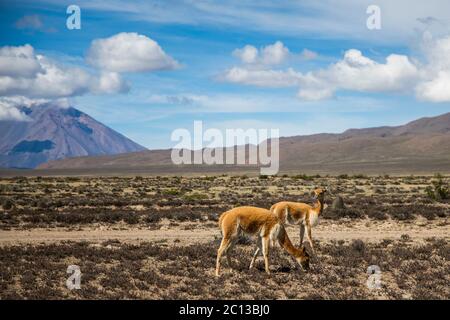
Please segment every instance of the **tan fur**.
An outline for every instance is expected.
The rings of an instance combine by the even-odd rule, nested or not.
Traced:
[[[317,225],[319,218],[322,213],[323,209],[324,194],[327,190],[323,188],[318,188],[313,191],[316,200],[313,206],[304,203],[283,201],[275,204],[269,210],[274,214],[285,224],[300,225],[300,245],[302,245],[305,231],[306,229],[308,241],[313,252],[314,252],[314,246],[313,246],[311,230],[313,226]]]
[[[231,266],[230,251],[237,241],[239,236],[243,233],[258,236],[257,247],[250,265],[250,269],[252,268],[259,252],[262,251],[265,263],[265,271],[270,274],[268,257],[271,244],[273,245],[277,240],[281,247],[290,254],[305,268],[309,268],[309,257],[304,248],[298,249],[292,245],[283,225],[276,215],[272,214],[269,210],[261,208],[247,206],[245,207],[237,207],[222,214],[219,219],[219,226],[222,232],[223,237],[218,251],[216,265],[216,277],[220,272],[220,261],[222,256],[226,255],[230,268]]]

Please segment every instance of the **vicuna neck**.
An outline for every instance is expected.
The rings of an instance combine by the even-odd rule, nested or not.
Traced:
[[[317,212],[318,215],[322,214],[323,209],[323,205],[324,199],[322,198],[320,198],[316,200],[313,207],[313,210]]]
[[[302,251],[294,246],[287,235],[286,231],[284,230],[283,229],[283,233],[280,237],[280,243],[285,250],[290,254],[296,258],[301,256],[303,255]]]

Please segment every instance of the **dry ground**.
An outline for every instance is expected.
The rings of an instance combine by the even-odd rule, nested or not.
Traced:
[[[197,299],[201,298],[274,299],[450,299],[450,260],[449,232],[450,202],[429,200],[424,190],[431,182],[431,177],[346,176],[334,177],[310,177],[302,175],[293,177],[219,177],[79,178],[16,178],[0,180],[0,298],[35,299],[94,298]],[[328,206],[319,225],[313,229],[313,237],[318,246],[310,272],[300,271],[292,259],[279,249],[274,251],[271,259],[273,275],[264,275],[261,260],[256,270],[247,271],[254,243],[245,238],[233,253],[236,270],[229,270],[224,260],[224,274],[217,280],[213,274],[216,250],[221,237],[216,224],[220,213],[237,205],[254,205],[268,208],[279,200],[311,201],[309,194],[315,185],[325,185],[345,199],[346,209],[335,210],[330,206],[334,196],[325,198]],[[70,291],[66,288],[67,268],[71,264],[79,265],[82,272],[82,289]],[[368,265],[379,265],[382,272],[382,289],[370,289],[366,286]],[[298,245],[298,228],[289,226],[288,231],[294,243]]]

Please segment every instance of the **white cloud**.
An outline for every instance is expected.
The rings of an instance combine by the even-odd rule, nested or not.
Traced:
[[[218,77],[218,80],[240,84],[251,85],[263,87],[289,87],[298,85],[302,74],[296,72],[290,68],[286,70],[253,69],[237,67],[233,67]]]
[[[36,104],[48,103],[49,101],[45,99],[30,99],[25,97],[19,96],[13,96],[11,97],[0,97],[0,120],[30,121],[32,120],[27,115],[21,108],[25,107],[28,108],[32,108]]]
[[[433,79],[420,83],[416,88],[416,93],[418,98],[424,100],[435,102],[450,102],[450,71],[447,70],[439,72]]]
[[[234,67],[226,71],[218,78],[224,81],[241,84],[265,87],[281,87],[300,86],[299,97],[308,100],[315,100],[329,98],[333,95],[333,92],[339,89],[360,91],[364,92],[397,91],[408,89],[413,81],[418,77],[418,71],[416,67],[406,56],[393,54],[388,56],[385,63],[379,63],[366,57],[358,50],[350,49],[345,54],[343,59],[325,69],[320,69],[306,73],[297,72],[291,68],[284,70],[278,70],[263,68]],[[239,53],[245,54],[245,50]]]
[[[200,103],[204,102],[207,98],[207,96],[187,94],[169,95],[158,95],[156,94],[151,96],[145,100],[151,103],[163,104],[180,105],[191,105],[195,103]]]
[[[9,101],[4,101],[0,100],[0,121],[3,120],[25,121],[29,121],[30,119],[26,114],[17,108],[17,106],[7,102]]]
[[[87,62],[98,68],[113,72],[140,72],[160,70],[168,70],[177,68],[179,66],[178,62],[164,52],[157,42],[143,35],[135,33],[128,33],[122,32],[111,37],[103,39],[97,39],[93,41],[87,55]]]
[[[317,88],[313,89],[303,89],[299,90],[298,95],[297,95],[300,99],[310,101],[317,101],[331,98],[334,94],[333,89],[329,88]]]
[[[258,50],[255,46],[247,45],[240,49],[235,49],[233,52],[233,56],[234,56],[240,59],[243,63],[248,64],[256,63],[256,62],[258,58]]]
[[[300,87],[297,95],[300,99],[313,101],[328,99],[334,96],[335,91],[344,90],[369,93],[389,92],[394,93],[415,94],[418,99],[434,102],[450,102],[450,36],[434,40],[430,35],[426,35],[423,45],[424,59],[422,63],[405,55],[389,54],[383,62],[378,62],[366,56],[360,51],[356,49],[350,49],[346,51],[342,59],[325,68],[313,70],[305,73],[298,72],[291,68],[284,70],[279,70],[271,68],[267,65],[254,66],[262,57],[259,53],[255,56],[251,46],[247,46],[234,52],[246,65],[232,67],[219,75],[218,80],[239,84],[263,87]],[[316,57],[315,55],[303,50],[302,56]]]
[[[417,67],[411,62],[407,56],[392,54],[387,57],[385,63],[379,63],[365,56],[358,50],[351,49],[345,52],[343,59],[325,69],[321,69],[302,75],[300,83],[299,97],[309,100],[314,100],[328,98],[332,96],[334,91],[339,90],[349,90],[361,92],[404,92],[409,91],[419,77],[419,73]]]
[[[272,44],[259,49],[251,45],[247,45],[240,49],[236,49],[233,51],[233,55],[241,60],[245,64],[275,65],[284,62],[289,55],[289,51],[280,40]]]
[[[35,76],[38,72],[42,72],[43,70],[38,60],[35,55],[33,47],[27,44],[27,45],[15,47],[13,46],[6,46],[0,48],[0,76],[11,76],[30,77]]]
[[[123,92],[129,89],[126,83],[116,74],[103,74],[99,77],[88,72],[80,68],[60,66],[53,61],[42,55],[36,55],[32,46],[28,45],[14,47],[4,47],[0,48],[0,94],[4,96],[11,96],[20,95],[32,98],[54,98],[75,96],[87,93],[95,93],[99,94],[104,93]]]
[[[301,57],[305,60],[312,60],[317,58],[319,54],[311,50],[305,48],[301,53]]]
[[[130,87],[128,83],[123,81],[119,74],[115,72],[102,72],[98,80],[94,82],[93,88],[93,92],[101,94],[106,93],[111,93],[124,92],[128,91]]]
[[[416,86],[416,96],[420,99],[435,102],[449,102],[450,100],[450,36],[438,39],[434,39],[427,33],[423,44],[423,48],[427,60],[427,64],[423,65],[421,71],[422,81]]]

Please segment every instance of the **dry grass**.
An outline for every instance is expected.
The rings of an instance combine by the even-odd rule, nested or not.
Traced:
[[[356,238],[351,241],[321,241],[315,237],[318,255],[312,262],[312,269],[306,273],[298,269],[295,263],[280,250],[275,250],[271,258],[272,276],[265,275],[260,261],[256,270],[247,270],[253,249],[252,242],[246,241],[237,246],[234,253],[236,269],[231,271],[225,267],[219,279],[213,275],[218,239],[213,240],[210,231],[208,238],[201,243],[184,242],[187,238],[156,242],[140,241],[129,243],[111,239],[102,243],[77,241],[42,244],[5,245],[0,248],[0,298],[35,299],[93,298],[98,299],[299,299],[450,299],[450,253],[447,237],[417,242],[406,233],[395,241],[389,240],[365,242]],[[12,234],[18,230],[34,229],[45,234],[45,228],[97,230],[99,225],[112,229],[119,227],[125,230],[158,230],[164,225],[164,232],[175,232],[181,228],[197,231],[217,229],[217,219],[221,212],[240,205],[250,205],[268,208],[274,203],[283,200],[311,202],[309,193],[315,185],[327,186],[344,198],[346,209],[331,210],[332,197],[328,196],[325,201],[329,206],[324,213],[324,223],[334,232],[344,225],[348,228],[362,226],[378,234],[380,225],[399,226],[415,225],[415,230],[431,225],[446,228],[450,214],[449,200],[435,201],[428,198],[426,190],[432,178],[428,177],[350,176],[328,177],[298,175],[278,177],[235,177],[221,176],[211,177],[61,178],[16,178],[0,180],[0,232]],[[82,272],[82,289],[71,291],[66,288],[66,267],[71,264],[79,265]],[[382,273],[382,288],[378,290],[367,289],[367,267],[374,264],[380,266]],[[448,176],[443,182],[449,184]]]
[[[235,271],[225,268],[221,277],[217,279],[213,274],[217,242],[204,245],[174,246],[168,247],[160,244],[144,243],[132,245],[111,241],[95,246],[85,243],[66,243],[55,245],[19,246],[0,248],[0,299],[62,299],[66,298],[125,299],[145,298],[158,299],[450,299],[450,293],[448,284],[450,280],[449,245],[446,241],[430,239],[425,245],[413,245],[403,241],[396,242],[386,241],[376,244],[366,244],[360,241],[318,244],[318,259],[306,273],[298,269],[293,261],[280,250],[275,250],[271,258],[273,274],[269,277],[264,273],[261,260],[255,270],[246,270],[251,257],[252,246],[238,245],[234,254]],[[81,290],[69,290],[64,286],[67,278],[66,269],[69,264],[78,264],[82,270]],[[382,286],[380,290],[367,288],[367,267],[373,264],[379,265],[382,271]]]
[[[0,203],[2,207],[0,218],[0,229],[47,227],[67,227],[98,223],[111,224],[121,222],[130,225],[145,225],[156,223],[165,218],[176,222],[209,220],[216,221],[220,213],[238,205],[251,205],[268,208],[274,203],[283,200],[310,202],[310,192],[314,185],[328,185],[337,194],[344,197],[346,209],[337,210],[327,209],[324,214],[324,218],[336,220],[344,218],[368,218],[376,220],[384,220],[390,218],[397,220],[412,220],[418,216],[431,220],[438,218],[447,218],[450,214],[450,204],[448,200],[436,201],[430,200],[425,190],[433,178],[427,177],[367,177],[360,175],[350,177],[343,175],[336,177],[312,177],[301,175],[292,177],[268,177],[264,179],[256,177],[203,177],[93,178],[17,178],[0,180]],[[332,198],[327,196],[326,203],[330,206]],[[444,182],[449,185],[449,178],[445,178]]]

